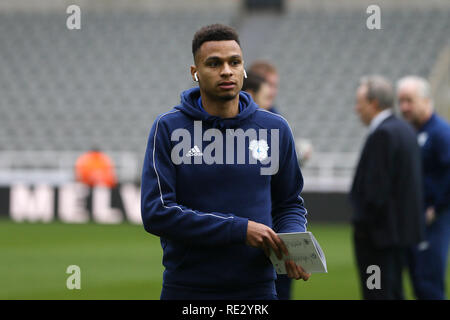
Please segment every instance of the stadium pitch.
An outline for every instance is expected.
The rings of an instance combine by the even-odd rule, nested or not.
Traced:
[[[0,299],[159,299],[162,281],[162,251],[158,238],[145,232],[143,227],[129,224],[115,225],[82,224],[78,225],[57,223],[45,224],[14,223],[8,220],[0,220],[0,251],[1,255],[0,274]],[[307,282],[301,281],[294,282],[294,299],[360,299],[360,295],[351,239],[351,227],[347,225],[317,224],[310,223],[309,230],[313,232],[324,250],[327,260],[329,274],[314,274]],[[66,285],[67,279],[72,275],[65,272],[70,265],[80,266],[80,289],[69,290]],[[405,293],[408,300],[413,298],[409,280],[405,272]],[[450,285],[450,272],[447,272],[447,292]]]

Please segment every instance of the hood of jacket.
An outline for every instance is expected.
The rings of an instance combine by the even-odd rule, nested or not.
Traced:
[[[203,121],[210,124],[212,128],[222,129],[235,128],[239,127],[239,125],[255,113],[258,107],[249,94],[243,91],[239,92],[239,100],[242,105],[242,111],[233,118],[223,118],[216,116],[210,115],[200,109],[197,103],[197,101],[200,96],[200,90],[198,86],[181,92],[181,104],[175,107],[191,118],[195,120]]]

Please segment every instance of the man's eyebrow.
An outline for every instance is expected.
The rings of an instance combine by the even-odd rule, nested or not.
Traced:
[[[224,60],[221,57],[217,56],[211,56],[207,58],[206,57],[205,61],[212,60]],[[234,59],[239,58],[239,59],[243,58],[239,55],[235,55],[231,56],[227,58],[224,59]]]
[[[218,56],[211,56],[207,58],[206,57],[205,61],[212,60],[220,60],[222,59]]]

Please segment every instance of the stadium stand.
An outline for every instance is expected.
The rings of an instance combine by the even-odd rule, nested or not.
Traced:
[[[428,77],[441,50],[450,43],[450,6],[393,8],[382,12],[382,30],[367,30],[366,25],[367,13],[359,7],[345,6],[339,10],[327,10],[310,2],[306,6],[296,5],[300,1],[290,1],[290,9],[281,14],[262,15],[242,12],[236,0],[230,6],[208,1],[208,11],[200,6],[183,6],[177,10],[164,10],[164,1],[157,1],[159,7],[131,7],[124,10],[112,10],[82,7],[82,30],[70,31],[65,26],[65,9],[30,13],[25,10],[0,10],[0,21],[0,160],[5,166],[18,163],[14,157],[19,158],[23,168],[61,167],[60,154],[66,157],[65,165],[75,159],[77,154],[97,145],[114,154],[116,158],[128,157],[124,165],[139,168],[145,149],[149,129],[156,116],[178,103],[180,92],[192,85],[189,73],[192,34],[201,26],[219,22],[236,26],[240,32],[247,64],[256,59],[268,59],[278,67],[281,76],[280,93],[276,102],[282,114],[288,117],[296,138],[309,138],[316,152],[304,168],[304,174],[327,178],[343,176],[342,188],[346,188],[364,137],[365,131],[353,111],[354,93],[358,79],[368,73],[382,74],[394,80],[405,74],[416,74]],[[128,170],[128,179],[138,178],[140,170]],[[48,162],[48,152],[55,156],[53,164]],[[120,160],[114,159],[120,171]]]

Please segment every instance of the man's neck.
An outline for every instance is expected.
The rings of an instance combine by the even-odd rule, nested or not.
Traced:
[[[392,113],[391,109],[386,109],[382,110],[377,110],[375,114],[373,116],[370,122],[369,127],[369,131],[372,132],[387,118],[392,114]]]
[[[234,98],[230,100],[224,100],[212,99],[205,94],[201,94],[202,104],[203,108],[208,114],[222,118],[232,118],[238,115],[239,111],[239,94]]]
[[[384,110],[377,109],[372,116],[370,120],[371,122]]]

